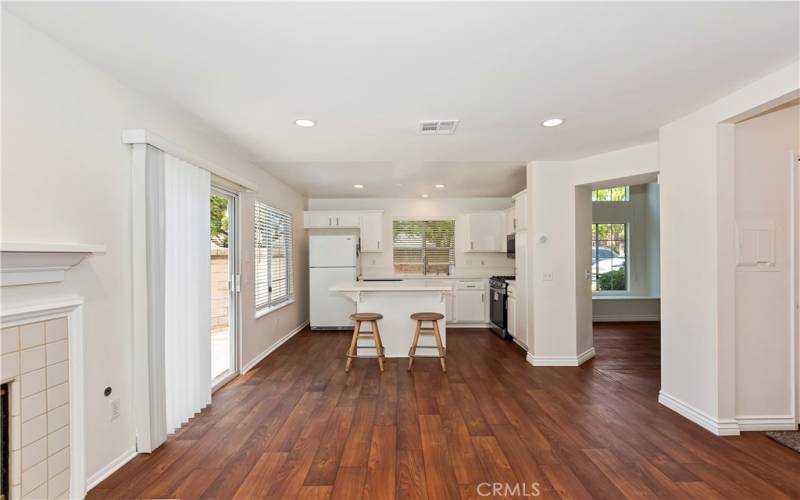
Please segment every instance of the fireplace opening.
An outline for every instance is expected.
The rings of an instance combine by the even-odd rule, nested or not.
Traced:
[[[7,383],[0,385],[0,500],[7,500],[10,496],[9,484],[10,474],[9,470],[10,452],[9,433],[10,419],[9,396],[9,387]]]

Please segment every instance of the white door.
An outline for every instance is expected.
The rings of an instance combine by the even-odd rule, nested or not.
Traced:
[[[456,291],[454,308],[456,317],[459,323],[483,323],[486,321],[485,314],[485,295],[483,290],[478,291]]]
[[[357,258],[355,248],[356,236],[309,236],[309,267],[313,268],[328,267],[355,267]]]
[[[236,228],[238,227],[237,214],[237,196],[222,189],[212,188],[210,201],[211,211],[211,278],[211,329],[210,333],[211,351],[211,367],[212,389],[220,387],[238,374],[238,352],[237,348],[238,330],[238,268]]]
[[[330,287],[342,284],[353,283],[356,279],[356,268],[311,268],[309,272],[310,276],[310,324],[312,328],[329,328],[352,327],[353,323],[348,317],[356,311],[354,302],[340,293],[330,291]]]
[[[384,250],[382,241],[383,221],[383,213],[367,213],[362,216],[361,223],[361,252],[381,252]]]

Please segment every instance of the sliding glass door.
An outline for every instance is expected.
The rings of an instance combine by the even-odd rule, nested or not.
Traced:
[[[210,203],[211,207],[211,271],[211,329],[210,333],[212,390],[216,389],[238,374],[238,351],[237,347],[238,331],[238,268],[236,227],[237,229],[237,195],[218,188],[212,187]]]

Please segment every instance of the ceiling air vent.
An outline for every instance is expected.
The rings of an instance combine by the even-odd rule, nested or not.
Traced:
[[[448,135],[454,133],[459,123],[459,120],[423,120],[419,122],[418,134],[423,135],[437,134],[438,135]]]

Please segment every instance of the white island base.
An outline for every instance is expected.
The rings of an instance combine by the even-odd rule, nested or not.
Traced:
[[[368,282],[359,282],[352,284],[332,287],[331,291],[340,292],[355,302],[357,312],[380,313],[384,318],[377,323],[387,358],[403,358],[407,357],[415,333],[416,321],[410,318],[411,314],[419,312],[436,312],[445,315],[446,295],[451,289],[447,286],[428,284],[409,284],[404,282],[375,284]],[[415,356],[422,357],[438,357],[433,336],[424,335],[420,337],[419,347]],[[359,344],[358,356],[375,357],[376,353],[371,339],[361,338]],[[446,329],[445,320],[439,320],[439,327],[443,344],[446,346]],[[362,323],[362,331],[370,331],[370,323]]]

